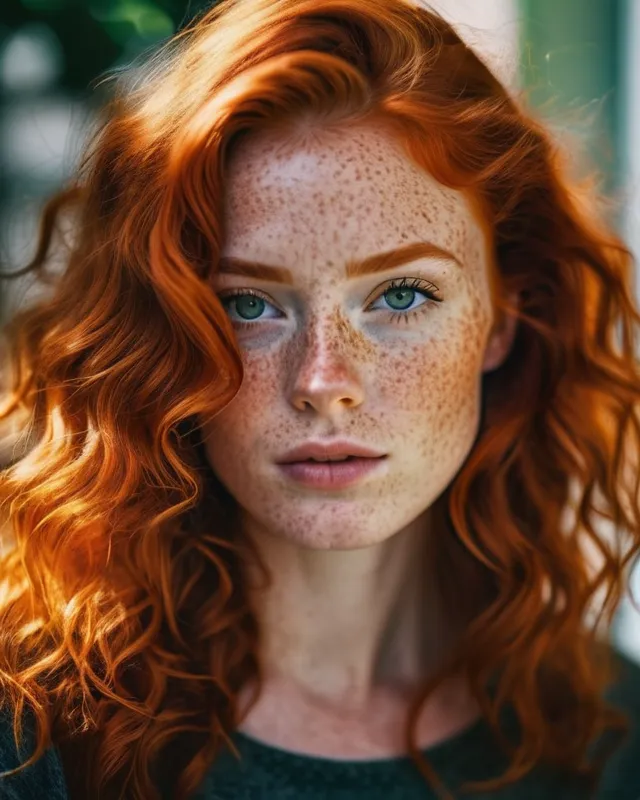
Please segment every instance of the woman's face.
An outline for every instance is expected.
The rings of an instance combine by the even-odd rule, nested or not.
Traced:
[[[489,334],[494,320],[489,288],[490,246],[485,229],[463,194],[440,185],[405,156],[391,134],[362,124],[337,133],[319,132],[305,136],[262,135],[241,143],[229,162],[225,218],[226,232],[220,270],[213,283],[235,325],[244,365],[244,379],[237,396],[202,429],[211,468],[240,505],[246,525],[311,549],[354,549],[388,540],[428,509],[460,470],[478,434],[482,372],[500,365],[511,342],[505,333]],[[331,490],[304,485],[284,473],[277,463],[289,450],[308,441],[338,438],[358,442],[387,455],[370,474],[349,487]],[[406,263],[372,273],[347,276],[347,264],[414,243],[427,243],[422,253]],[[229,257],[274,266],[273,280],[221,271],[232,267]],[[260,297],[228,295],[232,291],[255,291]]]

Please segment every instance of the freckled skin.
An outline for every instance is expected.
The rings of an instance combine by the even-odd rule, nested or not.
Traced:
[[[279,746],[323,755],[372,756],[403,751],[402,720],[411,688],[436,657],[445,638],[437,600],[427,593],[420,550],[429,532],[428,510],[463,465],[478,431],[483,370],[497,367],[508,351],[512,331],[492,333],[493,316],[489,287],[489,249],[486,231],[463,194],[443,187],[410,160],[391,136],[375,128],[352,126],[341,131],[288,138],[265,134],[243,141],[228,163],[223,254],[289,268],[295,283],[292,287],[230,275],[215,275],[214,288],[223,297],[231,289],[260,291],[267,301],[256,319],[236,328],[246,376],[237,395],[203,430],[207,454],[213,469],[240,506],[242,530],[256,541],[275,582],[257,604],[266,679],[260,701],[242,725],[245,731]],[[354,439],[388,455],[384,471],[348,489],[330,492],[301,487],[282,476],[274,461],[310,438]],[[463,264],[423,258],[382,273],[346,280],[345,263],[422,239],[452,253]],[[425,746],[453,733],[478,712],[459,683],[454,686],[455,703],[436,698],[421,719],[418,740]],[[419,292],[394,307],[388,284],[403,278],[428,280],[440,303]],[[225,306],[235,324],[243,318],[235,302]],[[407,317],[406,303],[418,311]]]
[[[213,468],[255,524],[289,540],[311,548],[357,548],[384,541],[427,510],[461,467],[477,433],[484,351],[493,319],[488,284],[488,249],[483,226],[462,194],[444,187],[409,160],[391,136],[363,126],[302,141],[263,136],[242,144],[228,167],[225,253],[286,267],[293,273],[300,299],[297,306],[279,285],[227,276],[216,277],[216,290],[251,287],[263,291],[289,319],[283,320],[268,306],[252,329],[238,329],[246,377],[236,398],[206,429],[208,454]],[[387,475],[333,495],[295,485],[282,478],[272,462],[286,451],[309,438],[339,435],[363,442],[389,454]],[[417,240],[428,240],[457,256],[464,268],[422,258],[386,273],[347,281],[343,275],[345,262]],[[437,285],[442,304],[426,300],[425,313],[394,325],[383,311],[364,311],[382,284],[405,277],[422,277]],[[376,306],[402,315],[383,299]],[[413,307],[425,300],[417,291]]]

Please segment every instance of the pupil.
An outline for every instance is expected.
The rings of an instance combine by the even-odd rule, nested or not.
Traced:
[[[264,308],[264,299],[250,295],[245,295],[240,297],[236,298],[236,308],[239,314],[249,319],[254,319],[260,316]]]
[[[235,298],[236,309],[241,316],[247,319],[256,319],[263,313],[265,301],[262,298],[251,295],[243,295]],[[397,308],[404,309],[410,306],[414,298],[415,290],[411,289],[395,289],[387,292],[388,296],[388,301],[392,303],[398,303]]]
[[[402,308],[406,308],[411,305],[415,291],[411,289],[395,289],[391,295],[392,298],[394,298],[400,302]],[[408,302],[402,305],[402,295],[408,295],[409,297]]]

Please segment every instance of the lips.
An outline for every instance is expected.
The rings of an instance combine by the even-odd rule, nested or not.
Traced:
[[[285,453],[277,462],[279,464],[304,463],[340,462],[344,460],[365,459],[376,459],[384,457],[386,454],[356,442],[344,440],[317,440],[307,442]]]
[[[288,480],[308,489],[335,491],[346,490],[369,479],[383,476],[386,472],[386,456],[378,457],[354,457],[343,460],[321,462],[310,459],[279,464],[277,468]]]
[[[353,455],[346,456],[337,456],[329,458],[308,458],[301,462],[288,462],[291,463],[332,463],[348,461],[353,460],[360,457]]]

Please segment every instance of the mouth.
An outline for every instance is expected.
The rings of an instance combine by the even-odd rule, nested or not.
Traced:
[[[384,455],[377,457],[347,456],[339,458],[325,459],[310,458],[302,460],[279,464],[278,468],[287,479],[298,484],[311,488],[323,490],[336,490],[348,488],[362,482],[376,474],[381,472],[388,456]]]
[[[314,458],[312,457],[298,461],[290,462],[288,463],[336,463],[340,462],[357,460],[366,457],[351,455],[346,456],[327,458]]]

